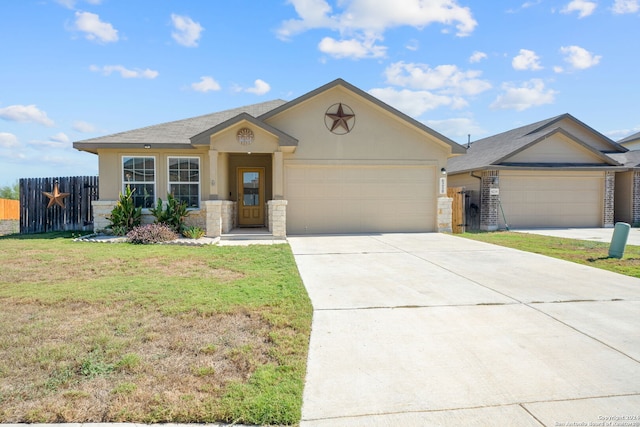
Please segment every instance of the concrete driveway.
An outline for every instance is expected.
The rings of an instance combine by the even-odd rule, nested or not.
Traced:
[[[614,232],[614,228],[545,228],[523,229],[514,228],[510,230],[516,232],[527,233],[583,240],[595,241],[610,244]],[[627,240],[627,245],[640,246],[640,228],[634,228],[632,227],[629,232]]]
[[[562,261],[443,234],[386,234],[376,235],[288,237],[300,272],[315,308],[301,426],[491,425],[556,426],[568,423],[603,423],[626,417],[640,426],[640,280]]]

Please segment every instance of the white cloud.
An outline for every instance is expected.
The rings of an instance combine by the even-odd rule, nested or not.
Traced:
[[[106,42],[115,42],[119,40],[118,31],[109,23],[101,21],[99,15],[88,12],[83,12],[77,11],[75,14],[76,17],[75,28],[80,31],[84,32],[87,39],[93,41]]]
[[[487,131],[484,129],[472,119],[462,117],[464,118],[455,118],[440,120],[430,120],[426,121],[426,125],[447,136],[454,138],[464,138],[464,143],[466,146],[467,140],[467,136],[471,135],[472,138],[479,139],[476,137],[486,135]]]
[[[47,113],[41,110],[35,105],[14,105],[3,108],[0,108],[0,118],[11,121],[20,122],[31,122],[41,124],[49,127],[54,126],[54,121],[47,116]]]
[[[477,24],[469,8],[458,5],[456,0],[397,0],[393,1],[365,0],[345,0],[337,2],[336,6],[342,8],[340,12],[334,13],[330,4],[325,0],[288,0],[294,7],[299,19],[292,19],[283,22],[277,32],[278,37],[286,40],[295,35],[311,29],[323,28],[338,31],[342,34],[356,34],[380,37],[387,29],[404,26],[411,26],[420,29],[431,24],[437,23],[447,26],[455,26],[458,36],[468,36],[475,28]]]
[[[564,60],[574,68],[580,70],[592,67],[598,64],[603,56],[594,54],[579,46],[571,45],[573,46],[560,47],[560,52],[565,55]]]
[[[496,99],[489,107],[493,109],[513,109],[517,111],[522,111],[532,107],[553,103],[555,100],[556,91],[545,88],[544,82],[539,79],[532,79],[522,84],[519,88],[511,83],[506,83],[501,86],[505,93],[499,95]]]
[[[573,0],[565,6],[560,12],[566,14],[574,12],[578,12],[578,17],[583,18],[592,14],[597,7],[597,3],[589,1],[583,0]]]
[[[437,90],[445,94],[468,95],[475,95],[490,89],[491,85],[488,81],[479,79],[481,72],[475,70],[463,71],[454,65],[440,65],[433,68],[426,64],[406,63],[402,61],[391,64],[385,71],[385,75],[388,83],[398,86],[422,90]]]
[[[406,89],[399,90],[392,88],[375,88],[368,91],[371,95],[391,105],[395,108],[410,116],[417,117],[428,111],[444,106],[448,106],[452,108],[463,108],[468,105],[464,99],[457,97],[453,97],[435,94],[429,91],[414,91]]]
[[[96,131],[96,130],[95,126],[87,122],[81,121],[76,121],[73,125],[73,130],[83,133],[92,133]]]
[[[75,6],[78,1],[79,0],[56,0],[57,3],[61,5],[70,9],[74,9]],[[93,5],[97,5],[101,4],[102,0],[84,0],[85,2]]]
[[[196,47],[201,36],[201,34],[204,29],[199,23],[193,21],[190,17],[173,14],[171,16],[173,25],[175,29],[172,33],[172,38],[179,44],[188,47]]]
[[[94,72],[102,72],[103,75],[108,76],[115,72],[120,73],[122,78],[136,78],[155,79],[159,74],[159,72],[154,70],[148,69],[143,70],[139,69],[128,69],[121,65],[108,65],[101,67],[95,65],[91,65],[90,70]]]
[[[414,39],[412,39],[405,45],[406,49],[412,51],[416,51],[419,49],[420,45],[418,40]]]
[[[330,37],[324,37],[318,45],[319,50],[335,58],[350,58],[354,59],[371,58],[378,58],[386,56],[386,47],[375,45],[375,39],[361,41],[354,39],[338,41]]]
[[[12,148],[19,147],[20,145],[16,136],[13,134],[5,132],[0,132],[0,148]]]
[[[471,63],[476,63],[488,58],[486,57],[488,57],[486,53],[479,51],[474,51],[472,55],[470,56],[469,61]]]
[[[269,92],[271,89],[270,85],[264,81],[260,79],[258,79],[254,81],[254,86],[250,88],[245,89],[245,92],[252,93],[258,95],[263,95]]]
[[[213,79],[212,77],[208,76],[202,76],[199,82],[191,84],[191,88],[195,91],[205,93],[211,91],[220,91],[221,87],[218,82]]]
[[[640,0],[615,0],[612,9],[613,13],[618,14],[637,13],[640,9]]]
[[[640,126],[636,126],[636,127],[629,129],[623,129],[613,130],[605,132],[607,136],[615,141],[625,138],[638,132],[640,132]]]
[[[50,137],[49,138],[50,141],[67,144],[70,141],[68,136],[64,133],[60,132]]]
[[[540,58],[534,51],[526,49],[520,49],[519,55],[515,56],[512,61],[512,65],[515,70],[540,70],[543,68],[540,64]]]

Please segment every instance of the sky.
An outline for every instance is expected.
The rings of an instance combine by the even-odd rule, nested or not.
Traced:
[[[640,130],[640,0],[337,0],[1,0],[0,11],[0,186],[13,185],[19,178],[94,175],[98,173],[97,156],[73,149],[72,142],[275,99],[291,100],[340,77],[462,145],[478,139],[567,112],[615,141]]]

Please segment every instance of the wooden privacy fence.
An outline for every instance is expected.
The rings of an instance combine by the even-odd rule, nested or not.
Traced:
[[[0,199],[0,220],[18,220],[20,217],[20,205],[19,200]]]
[[[80,231],[93,230],[93,215],[91,202],[98,199],[98,176],[77,176],[72,177],[30,178],[20,180],[20,233],[27,234],[54,231]],[[43,192],[54,194],[56,184],[59,193],[69,193],[67,197],[57,199],[65,206],[61,207],[57,202],[49,206],[51,198],[46,196]]]
[[[453,199],[452,204],[452,232],[455,234],[460,234],[465,232],[465,214],[464,210],[465,204],[465,200],[464,187],[449,187],[447,190],[447,196]]]

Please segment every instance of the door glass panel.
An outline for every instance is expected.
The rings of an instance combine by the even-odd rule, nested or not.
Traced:
[[[244,206],[260,206],[259,193],[259,172],[243,172],[243,202]]]

